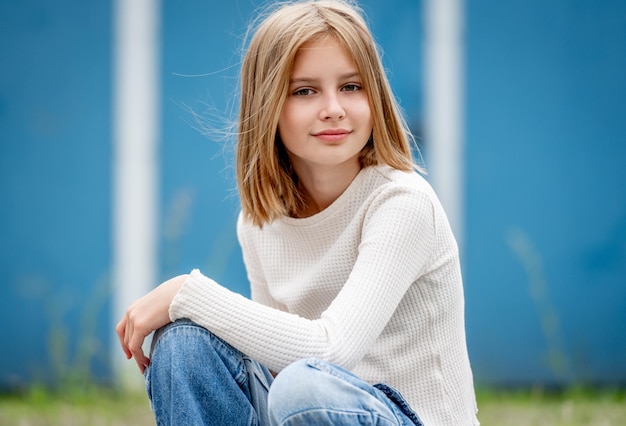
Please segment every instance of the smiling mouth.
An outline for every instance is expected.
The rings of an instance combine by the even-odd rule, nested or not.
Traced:
[[[326,130],[312,134],[316,137],[324,141],[329,142],[338,142],[342,140],[348,136],[351,132],[347,130],[341,129],[335,129],[331,130]]]

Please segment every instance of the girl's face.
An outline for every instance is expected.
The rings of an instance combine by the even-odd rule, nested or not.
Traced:
[[[319,40],[306,43],[297,52],[290,77],[288,94],[279,118],[278,131],[296,172],[322,170],[329,167],[342,167],[359,169],[359,154],[367,142],[372,132],[372,119],[367,95],[362,85],[358,69],[340,44],[330,36]]]

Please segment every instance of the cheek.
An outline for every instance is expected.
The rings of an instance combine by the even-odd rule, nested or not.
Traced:
[[[286,131],[289,129],[294,127],[294,125],[297,121],[297,108],[293,108],[295,107],[287,102],[283,107],[279,116],[279,121],[278,123],[279,129],[282,128]]]
[[[369,121],[370,125],[372,122],[372,117],[371,110],[367,96],[363,96],[354,106],[354,110],[356,114],[358,114],[359,118],[364,121]]]
[[[365,104],[359,111],[361,120],[365,123],[365,122],[369,123],[366,125],[371,129],[373,126],[373,121],[371,111],[369,104]]]
[[[297,115],[293,108],[283,108],[279,117],[278,126],[278,133],[285,148],[289,151],[293,151],[295,141],[298,139],[299,131]]]
[[[299,134],[306,131],[310,127],[312,118],[310,108],[304,105],[298,104],[292,104],[282,110],[278,121],[279,131],[285,134]]]

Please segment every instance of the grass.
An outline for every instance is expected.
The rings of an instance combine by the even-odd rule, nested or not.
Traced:
[[[146,395],[142,393],[116,393],[112,391],[89,386],[83,388],[71,389],[65,392],[51,392],[41,387],[34,387],[26,393],[5,395],[0,398],[0,425],[23,426],[84,426],[91,425],[98,426],[155,425]]]
[[[595,390],[576,388],[559,392],[547,392],[538,388],[533,390],[511,391],[498,392],[491,390],[483,390],[478,392],[479,418],[483,426],[532,426],[536,425],[557,426],[611,426],[626,425],[626,395],[623,390]]]
[[[509,391],[481,390],[477,395],[480,410],[479,417],[483,426],[581,426],[586,425],[603,426],[626,425],[626,393],[622,390],[600,390],[574,389],[563,392],[547,392],[540,389],[531,390]],[[29,392],[19,395],[5,395],[0,398],[0,425],[33,426],[54,426],[103,425],[114,426],[137,425],[155,425],[147,398],[143,393],[129,394],[121,394],[91,387],[73,389],[62,393],[52,393],[40,387],[34,387]]]

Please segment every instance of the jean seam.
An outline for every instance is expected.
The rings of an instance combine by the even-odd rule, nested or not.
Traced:
[[[233,378],[236,382],[242,386],[247,385],[248,379],[246,372],[246,367],[244,359],[244,355],[238,350],[234,348],[222,340],[222,339],[205,329],[208,336],[211,341],[212,345],[217,345],[229,354],[228,358],[232,360],[236,358],[238,366],[237,371],[237,376]],[[219,351],[218,351],[219,354],[224,353]]]
[[[327,368],[322,365],[325,363],[321,363],[316,359],[311,359],[307,361],[307,365],[316,369],[324,372],[343,381],[347,381],[351,384],[356,386],[363,391],[373,396],[376,396],[376,393],[369,388],[365,389],[353,383],[353,378],[359,381],[363,380],[349,372],[338,371],[334,368]]]
[[[408,418],[415,426],[424,426],[420,418],[404,398],[398,390],[384,383],[378,383],[373,385],[390,403],[392,407],[392,411],[397,415],[401,415]]]

